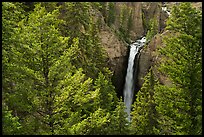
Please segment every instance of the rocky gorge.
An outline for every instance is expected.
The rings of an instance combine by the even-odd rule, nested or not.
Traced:
[[[149,20],[155,18],[159,23],[158,28],[159,32],[165,28],[165,20],[167,19],[168,15],[164,12],[163,12],[161,8],[162,4],[157,2],[148,3],[144,2],[118,2],[116,3],[115,4],[115,13],[116,19],[114,23],[113,24],[115,30],[119,29],[119,17],[121,13],[123,6],[127,6],[128,8],[132,10],[132,24],[130,32],[130,39],[132,43],[134,41],[146,34],[147,30],[147,25],[146,25]],[[113,84],[114,84],[119,95],[122,95],[125,77],[126,74],[127,64],[129,52],[128,45],[131,43],[124,42],[126,41],[120,39],[115,33],[113,29],[106,25],[105,21],[104,21],[101,29],[99,35],[102,45],[105,49],[107,53],[109,59],[108,62],[110,68],[114,73],[113,80]],[[151,65],[150,52],[143,52],[145,51],[141,52],[138,71],[138,75],[137,79],[135,76],[135,78],[138,84],[136,90],[137,90],[141,87],[142,83],[142,79],[145,75],[147,73],[148,69]]]
[[[113,83],[119,96],[122,96],[123,88],[124,84],[128,60],[129,50],[128,45],[138,39],[147,34],[148,28],[149,23],[151,19],[155,19],[158,23],[158,33],[150,41],[137,57],[136,56],[135,62],[139,61],[137,67],[134,72],[134,77],[136,85],[135,92],[137,92],[141,87],[144,81],[143,79],[152,65],[158,63],[159,58],[157,55],[156,51],[160,46],[164,46],[162,42],[163,36],[167,35],[171,32],[166,31],[165,29],[168,16],[167,12],[163,11],[161,7],[166,6],[169,12],[172,6],[179,3],[167,2],[114,2],[114,13],[115,19],[111,26],[107,25],[105,17],[99,11],[98,15],[101,20],[102,27],[100,28],[99,37],[101,41],[102,46],[103,46],[107,53],[108,59],[108,65],[110,69],[114,72],[113,79]],[[120,28],[120,23],[121,13],[122,15],[125,8],[132,12],[126,12],[127,14],[126,16],[132,21],[131,26],[129,32],[129,37],[130,41],[128,42],[120,38],[117,33]],[[166,77],[156,72],[161,83],[166,84],[170,84]],[[198,9],[202,9],[202,3],[198,2],[191,4]],[[123,22],[123,27],[127,27],[128,23],[128,19],[125,19],[124,24]],[[106,2],[107,9],[109,2]],[[108,13],[104,14],[107,15]]]

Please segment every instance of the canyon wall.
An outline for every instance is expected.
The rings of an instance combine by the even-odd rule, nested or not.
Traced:
[[[123,88],[125,81],[126,71],[128,62],[129,50],[128,43],[127,43],[119,37],[116,33],[119,29],[121,24],[120,23],[121,15],[124,9],[125,8],[132,12],[131,17],[131,28],[129,32],[129,36],[132,43],[133,42],[138,39],[145,35],[147,31],[147,24],[150,20],[151,19],[155,18],[159,23],[158,27],[158,31],[164,29],[165,25],[165,21],[168,17],[166,13],[161,10],[161,2],[115,2],[114,5],[115,20],[111,27],[107,25],[107,22],[105,22],[105,18],[102,14],[101,12],[96,12],[96,16],[95,21],[97,21],[99,17],[101,21],[101,27],[99,31],[99,37],[101,41],[101,43],[107,53],[108,58],[108,62],[107,62],[109,67],[113,72],[114,73],[113,80],[113,84],[115,85],[117,93],[121,96],[122,96]],[[151,65],[150,52],[144,52],[144,50],[142,54],[141,52],[141,60],[144,61],[143,63],[139,62],[138,75],[140,77],[138,80],[139,84],[139,88],[141,86],[142,82],[140,79],[145,75],[148,70],[149,66]],[[123,27],[127,27],[128,20],[126,20]],[[131,16],[128,13],[127,16]],[[107,2],[106,5],[108,4]]]
[[[102,26],[100,30],[99,35],[101,42],[102,45],[106,51],[109,59],[108,60],[108,65],[110,68],[114,73],[113,80],[113,84],[115,85],[117,93],[121,96],[122,95],[126,72],[128,60],[129,52],[129,48],[127,43],[123,40],[118,37],[115,32],[119,29],[120,25],[120,17],[122,13],[122,10],[126,7],[132,11],[131,20],[132,20],[132,24],[130,32],[130,36],[131,42],[132,42],[142,37],[146,33],[147,29],[145,23],[149,22],[151,18],[152,19],[154,18],[159,22],[158,29],[159,31],[164,29],[165,25],[165,22],[167,18],[168,17],[166,13],[161,10],[161,2],[115,2],[115,20],[112,26],[113,27],[109,27],[105,21],[105,19],[101,14],[100,17],[102,21],[102,23],[101,21]],[[140,79],[145,75],[148,70],[149,66],[151,65],[150,52],[144,52],[144,50],[140,57],[142,61],[144,61],[142,64],[140,60],[139,67],[138,72],[139,72],[138,76],[140,77],[138,83],[139,81],[139,87],[141,86],[142,82]],[[127,20],[125,24],[123,25],[127,25]]]
[[[162,11],[160,11],[160,33],[159,33],[153,37],[146,47],[145,47],[141,50],[139,62],[139,67],[137,79],[137,84],[138,88],[142,88],[141,87],[144,82],[143,77],[147,74],[149,69],[152,65],[159,66],[160,62],[162,57],[158,55],[158,51],[157,50],[165,45],[163,42],[163,37],[173,35],[170,31],[166,30],[165,29],[165,22],[167,18],[167,14]],[[160,73],[155,69],[153,70],[159,80],[160,83],[166,85],[171,85],[171,83],[169,79],[167,77]],[[192,6],[199,10],[202,10],[202,2],[191,2]],[[173,5],[177,5],[180,3],[178,2],[164,2],[163,5],[167,6],[171,11],[171,9]],[[159,15],[157,14],[153,14],[151,15],[152,12],[146,12],[148,17],[148,15],[155,16]],[[148,9],[154,12],[153,7],[157,7],[153,4],[154,6],[145,9]],[[150,3],[148,3],[144,6],[153,5]],[[156,10],[155,13],[158,13]]]

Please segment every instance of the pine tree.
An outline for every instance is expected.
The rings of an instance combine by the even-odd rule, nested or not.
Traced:
[[[51,6],[44,7],[42,3],[35,3],[35,9],[24,17],[17,19],[12,19],[22,15],[17,12],[19,16],[10,15],[9,6],[16,8],[14,4],[8,3],[11,5],[4,5],[3,32],[3,71],[4,76],[3,91],[4,100],[10,111],[4,110],[5,114],[4,130],[5,134],[16,134],[18,132],[5,127],[11,124],[8,119],[13,119],[17,129],[22,127],[18,133],[23,134],[106,134],[107,128],[110,123],[110,113],[116,108],[117,98],[114,88],[111,82],[111,75],[109,70],[105,67],[103,63],[105,59],[104,52],[100,45],[94,23],[90,19],[90,24],[86,25],[86,33],[82,32],[77,39],[70,33],[70,37],[62,36],[59,28],[60,24],[66,24],[63,20],[59,19],[59,8],[55,8]],[[86,74],[91,74],[96,75],[101,71],[98,78],[92,83],[93,79],[89,78]],[[85,60],[79,60],[81,54],[84,56]],[[109,104],[102,102],[103,99],[108,100]],[[80,62],[82,63],[85,70],[81,69]],[[7,14],[13,18],[6,18]],[[86,69],[87,63],[90,68]],[[12,32],[8,30],[12,28]],[[13,24],[8,24],[12,21]],[[97,123],[100,121],[101,125]]]
[[[89,117],[86,119],[85,119],[78,123],[72,126],[72,134],[81,135],[105,135],[107,134],[107,130],[106,132],[108,125],[109,127],[110,119],[110,113],[106,112],[104,109],[98,108],[99,109],[92,113],[91,113]]]
[[[195,134],[202,134],[202,123],[200,122],[202,118],[202,108],[201,104],[202,100],[202,76],[201,71],[202,71],[201,67],[202,63],[201,61],[202,47],[202,37],[201,39],[202,33],[201,25],[202,19],[201,12],[192,7],[190,3],[182,3],[177,7],[175,6],[172,10],[172,14],[167,22],[167,29],[171,30],[175,35],[169,38],[166,38],[164,41],[166,45],[163,49],[160,50],[161,54],[165,56],[161,65],[161,69],[160,70],[168,75],[170,79],[174,82],[177,87],[185,91],[185,94],[188,96],[184,99],[189,103],[190,109],[185,111],[190,115],[190,120],[191,126],[188,130],[188,134],[194,135]]]
[[[96,22],[94,22],[94,18],[96,18],[91,14],[94,9],[96,5],[94,5],[88,2],[83,3],[81,2],[66,2],[61,8],[62,12],[60,16],[66,23],[65,24],[60,27],[62,27],[61,31],[64,36],[69,36],[70,38],[69,43],[73,38],[78,37],[79,39],[79,49],[80,49],[78,57],[74,62],[75,65],[78,69],[82,67],[87,77],[90,77],[94,79],[97,78],[97,74],[101,71],[104,71],[101,68],[107,67],[105,62],[107,59],[105,51],[102,47],[102,46],[99,39],[98,34],[99,31],[97,25],[96,27]]]
[[[157,124],[157,113],[155,108],[156,106],[154,96],[155,92],[155,88],[158,84],[158,82],[155,78],[152,68],[151,68],[149,73],[145,76],[144,80],[145,80],[143,85],[141,89],[137,94],[136,100],[135,101],[133,105],[133,110],[131,113],[132,116],[131,125],[132,134],[141,135],[150,135],[157,134],[156,129],[155,131]]]
[[[3,81],[2,86],[4,92],[3,93],[3,98],[4,100],[4,95],[7,96],[8,94],[12,94],[12,93],[15,89],[14,90],[14,86],[17,81],[15,81],[16,74],[15,72],[15,68],[13,64],[15,61],[14,56],[15,58],[15,54],[14,50],[15,48],[14,44],[16,41],[15,37],[13,37],[15,34],[17,26],[17,24],[24,16],[24,12],[22,8],[22,5],[19,3],[3,2],[2,5],[2,77]],[[11,11],[15,11],[16,12],[11,12]]]
[[[107,24],[110,28],[113,23],[114,25],[115,20],[115,3],[113,2],[109,2],[108,5],[108,10],[107,23]]]
[[[74,68],[70,63],[72,62],[71,60],[77,51],[77,40],[74,40],[74,44],[70,47],[67,43],[68,43],[68,37],[62,37],[59,32],[58,27],[57,29],[59,23],[63,23],[63,21],[58,19],[59,11],[55,10],[49,13],[39,3],[36,6],[33,12],[29,16],[18,23],[17,24],[18,27],[15,30],[15,35],[12,36],[15,41],[12,51],[14,53],[12,59],[14,60],[11,65],[12,65],[14,72],[13,76],[15,81],[13,85],[14,91],[12,95],[8,95],[8,104],[11,109],[22,119],[22,124],[24,127],[22,133],[27,134],[53,134],[54,130],[53,113],[53,101],[55,97],[55,92],[54,88],[62,77],[56,75],[61,75],[68,71],[71,73]],[[65,69],[64,73],[59,74],[57,71],[60,71],[58,64],[63,62],[66,69]],[[31,121],[36,122],[35,127],[29,126]],[[66,58],[61,58],[63,54]],[[69,62],[65,64],[65,60]],[[9,63],[4,63],[7,65]]]
[[[29,81],[21,81],[21,80],[23,76],[18,73],[19,72],[19,68],[15,61],[19,59],[16,55],[16,51],[15,53],[16,48],[17,48],[15,44],[17,43],[16,34],[18,23],[21,19],[25,17],[25,13],[23,9],[23,5],[21,3],[15,2],[16,3],[8,2],[3,2],[2,5],[2,99],[3,105],[2,103],[3,109],[2,108],[3,114],[3,119],[6,119],[3,123],[3,133],[8,134],[16,134],[16,131],[18,127],[18,125],[21,125],[20,120],[16,120],[21,117],[19,116],[26,115],[28,114],[24,111],[25,108],[29,110],[30,109],[30,105],[28,100],[27,99],[27,95],[22,94],[21,90],[20,90],[21,86],[27,85]],[[23,89],[22,91],[24,91],[27,89]]]
[[[160,135],[187,135],[190,127],[191,125],[190,117],[188,113],[187,112],[189,109],[189,102],[185,99],[188,97],[185,93],[185,92],[186,91],[181,88],[179,88],[174,85],[169,86],[163,85],[160,84],[155,87],[155,91],[154,98],[156,106],[157,116],[157,128],[154,130]]]
[[[133,23],[132,20],[132,9],[130,8],[126,5],[122,5],[121,12],[119,16],[119,37],[124,40],[128,43],[130,43],[130,38],[129,40],[130,35],[129,35],[132,23]]]
[[[118,100],[115,90],[115,89],[110,80],[104,75],[100,72],[98,75],[98,77],[95,81],[94,83],[94,87],[95,89],[99,89],[99,100],[100,102],[99,107],[103,109],[107,109],[108,111],[113,110],[115,109],[116,105],[116,104]]]
[[[129,128],[130,124],[127,118],[128,116],[126,112],[125,111],[125,105],[122,99],[122,98],[121,96],[120,100],[119,100],[117,105],[111,116],[111,123],[109,127],[108,128],[107,133],[108,131],[110,135],[128,135],[130,132]]]
[[[82,73],[82,69],[79,69],[73,76],[69,73],[66,75],[64,77],[59,83],[56,88],[57,94],[55,98],[54,105],[55,120],[55,133],[58,134],[79,134],[79,130],[78,132],[77,129],[73,129],[74,127],[72,126],[76,125],[75,126],[80,123],[96,110],[97,98],[98,92],[93,90],[92,85],[92,79],[85,79],[85,74]],[[77,128],[81,128],[83,127],[79,127]]]
[[[93,79],[89,79],[85,80],[86,79],[84,74],[82,74],[82,70],[78,70],[73,76],[69,75],[65,78],[67,79],[61,81],[58,86],[58,94],[56,97],[55,105],[54,105],[56,109],[54,110],[56,119],[55,134],[69,134],[86,135],[111,134],[115,133],[111,130],[111,126],[115,121],[117,117],[113,120],[111,116],[114,112],[113,111],[116,107],[117,102],[117,97],[113,89],[112,85],[105,76],[101,73],[99,73],[98,79],[95,80],[94,84],[92,84]]]
[[[156,19],[157,18],[154,18],[150,20],[149,25],[149,30],[147,32],[146,38],[147,42],[151,40],[158,32],[158,23]]]
[[[19,118],[17,116],[13,116],[12,111],[10,111],[8,110],[8,106],[4,106],[6,105],[3,102],[2,117],[3,133],[5,135],[16,135],[20,134],[20,132],[22,127],[20,123],[19,122]]]
[[[89,11],[91,7],[91,4],[88,2],[66,2],[61,6],[61,10],[62,12],[60,17],[67,22],[62,26],[63,28],[61,30],[63,34],[63,35],[72,37],[71,38],[71,40],[76,37],[80,37],[83,36],[83,32],[87,30],[89,25],[90,20],[90,16]]]

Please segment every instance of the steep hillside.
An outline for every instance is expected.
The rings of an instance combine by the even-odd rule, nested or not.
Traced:
[[[96,21],[100,19],[100,29],[99,36],[101,40],[102,45],[105,49],[109,58],[109,66],[114,73],[113,82],[119,95],[122,95],[123,88],[126,71],[128,55],[128,45],[132,42],[145,35],[146,35],[147,31],[150,25],[149,21],[155,19],[159,22],[158,27],[158,31],[163,30],[165,26],[165,22],[168,16],[161,8],[161,2],[117,2],[111,3],[113,2],[108,2],[102,4],[101,12],[94,11],[98,13],[94,15],[97,17]]]

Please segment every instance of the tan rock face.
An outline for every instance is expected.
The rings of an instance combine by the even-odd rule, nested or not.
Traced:
[[[143,35],[144,35],[144,30],[142,16],[142,3],[140,2],[136,2],[131,5],[131,6],[133,10],[133,16],[132,20],[133,18],[133,23],[132,30],[130,32],[130,38],[134,41]]]
[[[125,78],[126,70],[127,66],[128,52],[127,44],[123,41],[119,39],[119,38],[111,28],[107,26],[107,25],[104,20],[104,18],[100,12],[98,11],[92,11],[92,13],[94,17],[95,24],[100,17],[101,22],[101,26],[98,35],[102,46],[105,50],[107,54],[108,58],[108,59],[107,63],[109,67],[113,72],[114,74],[113,79],[113,83],[115,86],[117,92],[121,92],[120,95],[122,95],[123,86]]]
[[[144,82],[143,77],[144,79],[144,77],[147,73],[149,69],[152,64],[152,60],[151,62],[152,56],[151,58],[150,52],[149,52],[142,50],[140,54],[138,70],[137,82],[139,83],[137,83],[138,87],[142,87],[142,85]]]
[[[194,7],[197,9],[202,11],[202,2],[193,2],[192,5]]]
[[[171,34],[169,31],[165,31],[161,34],[158,34],[154,36],[147,46],[141,52],[139,63],[138,80],[138,86],[141,87],[144,82],[144,80],[143,79],[148,72],[150,67],[153,65],[156,67],[158,67],[160,65],[162,57],[158,53],[158,48],[164,47],[165,46],[162,40],[164,36],[168,35],[172,35]],[[156,69],[153,70],[160,82],[162,84],[170,86],[171,85],[171,81],[168,78],[168,77],[162,74]]]
[[[127,55],[126,54],[127,48],[124,43],[117,38],[114,34],[114,33],[108,30],[108,29],[106,30],[102,30],[99,35],[100,38],[103,46],[107,52],[109,58],[112,59],[118,57]]]
[[[127,64],[127,55],[128,49],[126,44],[117,37],[113,31],[111,31],[111,29],[105,25],[104,25],[102,30],[100,30],[99,35],[99,37],[101,41],[102,46],[103,46],[107,53],[108,59],[109,59],[107,63],[108,63],[109,68],[113,71],[114,74],[113,79],[113,83],[115,86],[116,90],[120,96],[121,95],[122,95],[123,86],[125,79],[126,70]]]
[[[129,10],[130,8],[132,11],[132,23],[133,23],[131,27],[130,33],[130,37],[132,41],[134,41],[140,37],[144,35],[144,30],[142,18],[142,3],[140,2],[116,2],[115,6],[116,10],[116,19],[114,24],[117,30],[118,28],[119,30],[120,24],[119,25],[120,20],[119,22],[121,12],[123,7],[126,6],[127,6]]]
[[[192,6],[199,10],[202,10],[202,2],[191,2]],[[170,9],[175,5],[178,5],[183,2],[164,2],[166,6]]]
[[[160,31],[165,28],[166,25],[165,24],[166,19],[168,18],[168,14],[161,10],[162,4],[161,2],[143,2],[143,9],[145,18],[145,22],[148,23],[151,19],[155,18],[159,24],[158,25],[158,31]]]
[[[119,94],[122,94],[123,86],[125,79],[126,72],[128,60],[128,46],[116,36],[115,32],[109,27],[107,25],[104,21],[104,17],[102,16],[100,12],[98,12],[97,15],[98,18],[101,18],[102,22],[102,28],[100,29],[99,36],[102,45],[106,51],[109,59],[107,63],[108,63],[109,67],[114,73],[113,82],[116,87],[116,92],[122,92]],[[145,19],[147,23],[150,19],[155,17],[158,21],[159,23],[158,30],[165,27],[165,21],[167,17],[165,13],[162,13],[160,5],[159,4],[161,3],[154,3],[156,2],[151,3],[137,2],[116,2],[115,7],[115,11],[116,15],[115,21],[113,25],[113,28],[117,30],[120,26],[120,15],[123,7],[126,6],[130,9],[132,10],[132,17],[133,23],[131,27],[130,36],[131,40],[134,41],[144,35],[145,31],[143,19],[142,15],[144,11],[144,13]],[[140,87],[142,86],[143,82],[143,77],[147,74],[148,70],[153,63],[153,59],[152,51],[155,51],[157,47],[158,43],[161,43],[161,39],[158,38],[160,37],[155,37],[150,43],[147,49],[146,50],[142,50],[140,56],[138,75],[138,82]],[[97,18],[94,19],[97,20]]]

